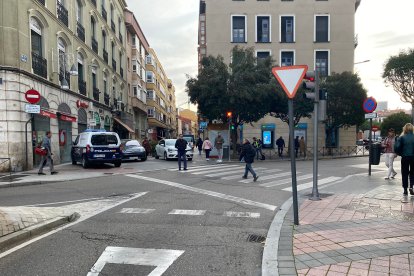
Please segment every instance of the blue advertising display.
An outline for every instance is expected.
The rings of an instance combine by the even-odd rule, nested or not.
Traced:
[[[271,145],[272,143],[272,132],[270,131],[263,131],[263,145]]]

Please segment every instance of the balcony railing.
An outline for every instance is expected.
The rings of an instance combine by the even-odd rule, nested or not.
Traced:
[[[102,7],[102,16],[105,20],[106,22],[107,20],[107,13],[104,7],[102,5],[101,9]]]
[[[115,26],[115,22],[114,24],[113,20],[111,20],[111,28],[114,33],[116,31]]]
[[[108,53],[104,48],[103,50],[103,57],[106,63],[108,63]]]
[[[112,60],[112,67],[115,72],[116,70],[116,62],[113,58]]]
[[[104,101],[105,105],[108,105],[108,107],[110,102],[110,98],[109,94],[105,93],[104,94]]]
[[[67,26],[68,26],[68,11],[63,5],[63,4],[58,1],[57,2],[57,7],[58,19]]]
[[[38,75],[44,78],[47,78],[47,60],[45,59],[41,56],[33,52],[32,53],[32,67],[34,74]]]
[[[97,101],[99,101],[99,96],[100,92],[98,88],[97,87],[93,87],[93,99]]]
[[[80,94],[87,96],[86,95],[86,82],[81,79],[78,79],[78,86]]]
[[[120,69],[120,74],[123,79],[124,76],[124,72],[122,66]]]
[[[44,6],[45,6],[45,0],[36,0],[39,2]]]
[[[92,48],[94,52],[98,54],[98,43],[93,37],[92,39]]]
[[[119,33],[119,38],[122,44],[123,40],[123,37],[121,33]]]
[[[85,30],[81,23],[78,20],[77,23],[77,35],[84,43],[85,41]]]
[[[91,1],[96,8],[96,0],[91,0]]]

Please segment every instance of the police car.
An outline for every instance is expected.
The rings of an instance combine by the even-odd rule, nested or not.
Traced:
[[[87,129],[86,131],[79,134],[73,143],[71,151],[72,164],[76,165],[80,161],[84,169],[93,164],[113,163],[116,167],[120,167],[122,162],[121,141],[117,133],[113,132],[109,132],[103,129]]]

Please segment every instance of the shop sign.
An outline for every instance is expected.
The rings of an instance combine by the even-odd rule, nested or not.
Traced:
[[[297,129],[307,129],[307,123],[298,123],[296,126]]]
[[[78,121],[76,119],[76,117],[69,116],[65,115],[60,115],[59,119],[63,121],[74,122]]]
[[[57,118],[57,115],[48,111],[42,110],[41,110],[39,114],[46,117],[53,118]]]
[[[91,127],[95,127],[96,126],[96,122],[95,119],[89,119],[88,121],[88,125]]]
[[[25,107],[25,111],[26,113],[30,113],[39,114],[40,112],[40,105],[38,105],[26,104]]]
[[[79,100],[76,101],[76,106],[79,108],[88,108],[89,106],[89,104],[81,101]]]

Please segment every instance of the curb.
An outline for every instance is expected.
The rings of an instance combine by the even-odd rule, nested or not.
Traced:
[[[75,212],[75,213],[67,216],[59,217],[42,222],[31,226],[13,233],[0,238],[0,253],[5,251],[26,241],[30,239],[45,233],[52,229],[62,225],[73,221],[79,218],[79,214]]]

